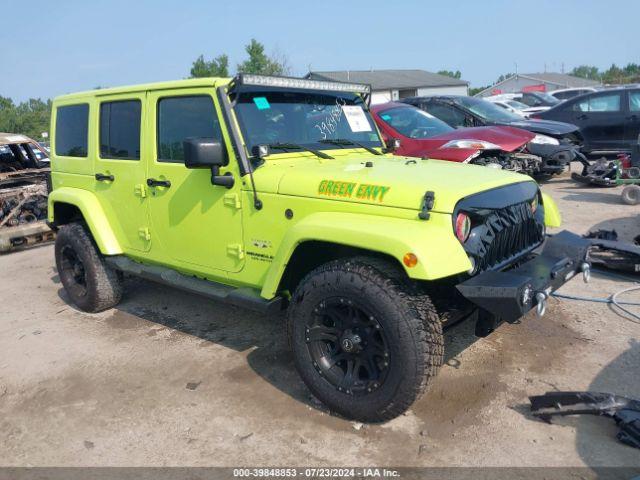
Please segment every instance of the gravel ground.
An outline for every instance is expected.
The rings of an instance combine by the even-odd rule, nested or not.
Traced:
[[[406,414],[384,425],[362,425],[333,416],[312,398],[296,374],[283,335],[283,317],[265,317],[143,281],[129,280],[127,296],[118,308],[94,315],[82,313],[68,304],[54,266],[52,245],[0,256],[0,384],[0,466],[149,466],[326,465],[470,466],[640,466],[640,451],[617,443],[615,423],[605,418],[577,417],[555,420],[551,425],[535,420],[527,412],[527,396],[555,389],[607,391],[640,398],[640,326],[620,317],[606,305],[553,299],[546,317],[527,316],[520,325],[504,325],[486,339],[474,339],[472,325],[460,324],[446,332],[447,362],[429,392]],[[567,229],[582,233],[594,228],[614,228],[627,240],[639,233],[638,208],[621,204],[618,189],[581,188],[565,176],[546,182],[542,188],[559,203]],[[632,284],[625,280],[596,274],[589,285],[576,278],[561,289],[561,293],[602,297]],[[640,300],[640,293],[627,298]]]

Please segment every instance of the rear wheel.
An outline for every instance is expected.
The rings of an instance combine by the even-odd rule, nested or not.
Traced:
[[[294,293],[288,315],[288,330],[297,370],[312,393],[332,410],[349,418],[370,422],[386,421],[403,413],[424,391],[430,379],[435,376],[443,358],[443,342],[441,321],[428,297],[417,292],[396,274],[393,265],[389,268],[377,259],[362,259],[332,261],[314,270],[304,279]]]
[[[621,196],[624,203],[630,205],[635,205],[640,203],[640,186],[636,185],[626,185],[623,190]]]
[[[83,224],[77,223],[71,223],[60,228],[56,237],[55,250],[56,265],[60,279],[72,302],[81,309],[88,312],[98,312],[113,307],[120,301],[122,293],[122,281],[121,274],[107,265]]]

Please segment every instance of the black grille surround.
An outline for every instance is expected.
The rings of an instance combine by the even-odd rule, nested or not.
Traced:
[[[512,265],[543,243],[545,234],[544,219],[544,211],[537,185],[533,181],[521,183],[498,188],[465,198],[456,207],[453,217],[453,224],[458,213],[465,213],[471,217],[471,232],[463,247],[475,262],[474,274],[490,270],[500,270]],[[535,213],[531,210],[531,202],[538,195],[538,207]]]

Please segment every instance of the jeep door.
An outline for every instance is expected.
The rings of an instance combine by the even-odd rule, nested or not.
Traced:
[[[214,88],[190,88],[170,91],[151,91],[148,96],[148,110],[150,118],[150,131],[153,138],[150,146],[152,153],[147,172],[150,214],[150,233],[153,258],[161,257],[162,261],[176,266],[203,272],[238,272],[243,266],[242,227],[240,201],[240,185],[238,167],[231,151],[229,165],[220,169],[220,174],[232,173],[237,180],[231,189],[211,184],[211,171],[207,169],[187,169],[184,164],[183,141],[188,138],[211,138],[224,143],[222,122]]]
[[[91,118],[98,131],[98,146],[94,164],[95,186],[96,195],[105,210],[112,225],[123,243],[125,251],[131,250],[144,252],[149,250],[150,244],[146,237],[145,230],[147,222],[147,207],[144,184],[146,177],[145,165],[147,153],[141,147],[144,143],[144,131],[141,127],[146,121],[143,107],[146,95],[142,92],[123,95],[97,96],[97,114]]]

